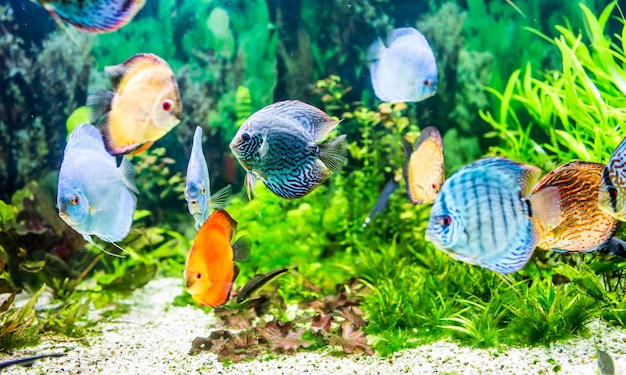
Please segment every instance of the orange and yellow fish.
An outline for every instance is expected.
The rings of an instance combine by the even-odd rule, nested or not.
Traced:
[[[559,189],[556,198],[559,203],[561,214],[561,221],[555,225],[551,225],[552,229],[545,233],[537,245],[541,249],[561,252],[587,252],[602,250],[612,253],[619,254],[616,247],[621,243],[612,237],[618,229],[619,221],[599,207],[597,198],[603,173],[604,164],[580,161],[572,161],[555,169],[540,179],[533,188],[529,199],[538,194],[548,189]]]
[[[217,307],[228,302],[233,284],[240,271],[234,261],[238,262],[245,261],[250,255],[251,242],[248,236],[242,236],[231,246],[232,239],[236,231],[237,223],[225,210],[217,210],[206,220],[198,232],[187,257],[184,274],[187,291],[200,306],[206,306]]]
[[[113,155],[119,155],[127,153],[139,146],[144,145],[134,151],[130,155],[137,154],[145,150],[155,141],[161,138],[180,122],[181,104],[177,82],[171,69],[167,62],[154,54],[143,53],[134,55],[121,64],[113,66],[107,66],[104,71],[110,78],[115,91],[110,91],[100,88],[94,90],[87,99],[87,104],[92,110],[92,122],[100,127],[107,151]]]
[[[439,132],[435,127],[430,126],[423,129],[413,148],[402,138],[407,160],[403,167],[403,171],[409,198],[413,204],[433,203],[437,195],[443,184],[445,176],[444,165],[443,144],[441,136]]]

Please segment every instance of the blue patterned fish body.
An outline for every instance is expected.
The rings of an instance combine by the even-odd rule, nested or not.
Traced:
[[[524,197],[530,186],[539,176],[540,170],[535,167],[518,163],[504,158],[486,158],[460,169],[445,182],[432,207],[425,237],[437,247],[456,259],[504,274],[515,272],[524,267],[531,256],[544,230],[544,224],[531,217],[532,213],[530,202]]]
[[[621,221],[626,221],[626,137],[614,151],[603,170],[599,188],[598,201],[599,208],[608,214]]]
[[[274,194],[287,199],[298,198],[306,195],[329,178],[331,172],[339,172],[343,165],[347,145],[344,134],[331,141],[320,143],[321,139],[339,123],[319,109],[299,101],[283,101],[268,106],[258,111],[244,122],[230,144],[231,150],[242,166],[247,170],[246,185],[249,194],[253,191],[255,178],[259,177]]]
[[[372,84],[376,95],[380,100],[390,102],[418,102],[436,94],[438,78],[438,71],[433,51],[424,36],[417,30],[413,28],[400,28],[392,31],[387,47],[379,37],[369,48],[367,58],[372,62],[370,67]]]
[[[126,25],[145,4],[145,0],[39,0],[42,5],[53,17],[57,17],[62,20],[85,32],[98,33],[112,32]]]
[[[203,151],[202,144],[202,129],[198,126],[195,131],[194,135],[192,148],[189,160],[186,177],[186,187],[184,193],[185,198],[188,203],[188,210],[196,222],[195,226],[198,231],[202,225],[209,217],[211,209],[222,209],[226,207],[230,199],[231,193],[231,186],[229,185],[219,191],[212,196],[210,186],[210,179],[208,167]]]
[[[71,134],[65,149],[59,174],[57,204],[61,218],[89,242],[95,245],[92,236],[96,236],[105,242],[115,242],[123,240],[129,233],[136,204],[136,195],[137,191],[134,181],[134,169],[130,162],[124,157],[118,168],[115,158],[106,151],[100,131],[92,125],[82,123]]]

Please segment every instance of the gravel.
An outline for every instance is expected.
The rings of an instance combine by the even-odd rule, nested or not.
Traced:
[[[0,360],[44,353],[66,352],[67,356],[38,360],[30,367],[9,367],[7,374],[252,374],[330,374],[334,375],[355,374],[529,374],[599,374],[593,338],[577,338],[553,344],[548,348],[512,348],[484,350],[461,346],[446,340],[399,352],[387,358],[360,354],[338,357],[329,350],[276,356],[271,358],[264,357],[245,363],[225,364],[218,362],[215,354],[203,352],[194,356],[188,355],[192,340],[198,336],[206,337],[213,330],[221,327],[213,314],[191,307],[173,307],[170,302],[181,293],[181,280],[173,278],[166,278],[152,281],[143,288],[134,292],[125,300],[131,307],[129,312],[111,321],[100,323],[101,333],[95,334],[82,341],[57,342],[48,340],[38,346],[18,350],[10,356],[0,354]],[[602,344],[615,361],[616,374],[625,374],[626,330],[593,323],[592,332],[602,332]]]

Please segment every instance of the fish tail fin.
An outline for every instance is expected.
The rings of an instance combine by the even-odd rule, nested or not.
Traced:
[[[380,59],[383,53],[386,48],[381,38],[379,36],[369,47],[366,55],[366,59],[371,62],[375,61]]]
[[[137,155],[146,150],[155,142],[152,141],[148,141],[141,146],[137,148],[127,155],[132,156],[133,156]]]
[[[123,182],[125,186],[129,188],[130,190],[136,194],[140,194],[136,186],[135,179],[135,171],[134,167],[130,161],[126,157],[122,157],[121,163],[119,168],[121,173]]]
[[[331,141],[327,142],[320,145],[320,153],[319,157],[322,162],[334,173],[338,173],[342,170],[344,162],[346,158],[346,153],[348,148],[348,144],[346,140],[346,135],[344,134]]]
[[[107,114],[111,109],[111,102],[115,94],[114,92],[101,88],[97,88],[92,91],[87,98],[86,105],[91,111],[90,121],[95,124]]]
[[[232,187],[230,184],[215,193],[210,197],[210,205],[212,208],[221,209],[225,208],[229,203],[231,198],[232,192]]]
[[[560,208],[561,197],[557,187],[549,187],[532,194],[529,198],[530,214],[531,217],[545,224],[553,229],[559,226],[563,220],[561,206]]]
[[[243,262],[249,258],[252,245],[252,242],[249,236],[243,235],[236,240],[231,247],[233,251],[233,260],[239,262]]]
[[[616,237],[612,237],[610,241],[608,242],[604,248],[599,250],[609,255],[617,256],[622,258],[626,258],[626,242]]]

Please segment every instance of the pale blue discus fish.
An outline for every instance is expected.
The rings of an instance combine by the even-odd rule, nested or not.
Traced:
[[[188,203],[188,208],[195,221],[195,226],[197,230],[202,226],[209,216],[211,209],[222,209],[227,206],[231,196],[231,184],[212,195],[210,189],[210,178],[207,163],[203,153],[202,142],[202,129],[197,125],[194,135],[193,143],[188,165],[186,179],[186,187],[184,193],[185,198]]]
[[[59,215],[68,225],[81,234],[89,242],[102,249],[94,243],[92,235],[111,243],[121,241],[127,236],[130,230],[136,205],[136,198],[134,194],[138,193],[134,180],[134,167],[124,156],[118,168],[115,157],[106,151],[101,133],[96,127],[88,124],[80,124],[71,134],[65,149],[59,174],[57,204]]]
[[[387,102],[416,102],[421,101],[435,94],[437,89],[438,71],[433,51],[424,36],[417,30],[413,28],[400,28],[392,31],[387,47],[379,37],[370,47],[367,54],[367,59],[372,62],[370,67],[372,84],[376,95],[380,100]]]
[[[274,103],[256,112],[244,122],[230,144],[231,150],[240,163],[247,171],[245,184],[250,198],[250,192],[254,193],[254,182],[258,176],[272,192],[280,197],[290,199],[303,197],[329,178],[331,172],[337,173],[342,169],[347,149],[346,135],[342,135],[330,141],[320,143],[324,136],[337,126],[338,122],[319,109],[297,100]]]
[[[519,163],[503,158],[485,158],[460,169],[445,182],[432,207],[425,237],[438,248],[458,260],[477,265],[502,274],[515,272],[523,268],[531,256],[539,240],[549,227],[558,222],[560,211],[557,191],[550,189],[533,198],[532,202],[524,197],[530,190],[531,184],[539,178],[541,172],[539,168]]]

